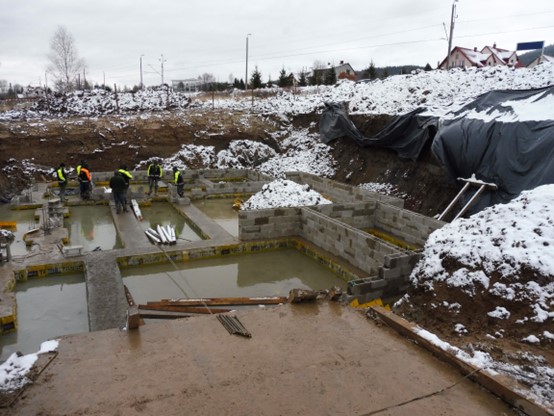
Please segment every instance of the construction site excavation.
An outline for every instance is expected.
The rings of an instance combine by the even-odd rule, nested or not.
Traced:
[[[207,95],[176,91],[166,86],[113,95],[95,90],[48,96],[0,111],[0,262],[0,415],[33,414],[95,415],[106,414],[226,414],[553,415],[554,404],[554,167],[543,159],[554,151],[554,122],[552,112],[554,63],[529,69],[491,68],[443,71],[420,71],[359,84],[345,79],[336,85]]]

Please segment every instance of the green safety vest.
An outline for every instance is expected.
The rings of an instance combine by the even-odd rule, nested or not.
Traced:
[[[65,182],[66,180],[66,179],[63,173],[63,168],[59,167],[57,170],[57,175],[59,183],[60,182]]]
[[[176,171],[174,174],[174,183],[176,184],[180,183],[178,182],[179,180],[179,176],[180,178],[181,173],[180,171]]]
[[[133,177],[131,173],[123,169],[119,169],[118,172],[129,179],[132,179]]]

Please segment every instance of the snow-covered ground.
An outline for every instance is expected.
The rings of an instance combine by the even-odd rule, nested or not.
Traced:
[[[261,191],[255,194],[242,204],[241,209],[245,210],[286,207],[309,206],[327,204],[333,203],[314,190],[310,189],[309,185],[301,185],[289,180],[282,179],[278,179],[268,184],[264,185]]]
[[[462,337],[483,334],[491,340],[507,338],[522,344],[521,354],[511,360],[494,360],[488,351],[482,351],[476,345],[471,352],[459,350],[459,357],[471,363],[478,358],[479,365],[493,373],[497,372],[509,375],[528,385],[538,401],[554,409],[554,367],[544,357],[526,352],[523,344],[532,344],[549,349],[554,343],[554,185],[545,185],[523,193],[509,203],[492,206],[469,218],[456,220],[431,234],[425,246],[422,259],[412,273],[409,293],[395,305],[398,310],[409,315],[413,310],[417,314],[440,316],[441,323],[451,326],[450,333]],[[442,348],[444,342],[422,330],[422,334]]]
[[[313,86],[298,88],[294,90],[279,90],[274,94],[265,94],[252,100],[238,90],[224,98],[218,98],[214,101],[193,100],[191,105],[209,110],[213,108],[239,111],[246,110],[264,114],[304,114],[323,111],[325,102],[346,102],[350,114],[386,114],[393,115],[404,114],[419,108],[426,108],[427,114],[441,117],[460,108],[481,94],[494,90],[520,90],[538,88],[554,85],[554,63],[545,63],[532,68],[493,67],[424,71],[415,71],[411,74],[393,76],[380,80],[356,83],[346,80],[340,81],[336,86]],[[114,94],[99,90],[88,92],[79,91],[60,98],[50,97],[47,101],[39,102],[35,108],[27,111],[10,111],[0,114],[0,120],[43,118],[65,115],[84,115],[91,116],[115,113],[117,105],[123,113],[141,111],[162,111],[166,108],[179,109],[188,107],[188,96],[161,88],[153,88],[135,93],[118,93],[117,104]],[[553,117],[551,112],[530,110],[531,101],[521,110],[525,117],[534,112],[541,120],[543,116]],[[512,119],[518,119],[516,114]]]
[[[38,358],[38,355],[49,352],[54,352],[58,347],[58,340],[51,340],[42,343],[39,351],[34,354],[21,355],[17,353],[13,353],[5,362],[0,365],[0,392],[8,393],[16,390],[31,382],[28,378],[27,375]]]

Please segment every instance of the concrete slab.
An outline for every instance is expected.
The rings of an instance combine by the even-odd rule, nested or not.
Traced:
[[[284,305],[273,308],[242,310],[236,314],[253,337],[249,339],[230,335],[213,315],[143,326],[132,332],[112,330],[61,338],[57,356],[10,408],[0,410],[1,415],[72,414],[87,415],[116,414],[120,416],[142,414],[182,415],[188,414],[267,415],[361,415],[385,408],[384,415],[518,415],[514,410],[469,380],[464,380],[444,392],[398,407],[396,404],[436,392],[460,381],[462,375],[385,327],[379,326],[352,309],[328,302],[317,305]]]
[[[89,253],[85,259],[85,273],[87,288],[87,298],[89,322],[90,331],[97,331],[112,328],[123,328],[125,324],[126,313],[128,305],[125,295],[120,271],[116,260],[116,256],[111,252],[102,252],[98,253]]]

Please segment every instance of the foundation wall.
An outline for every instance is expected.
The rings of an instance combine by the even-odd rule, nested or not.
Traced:
[[[357,229],[366,229],[374,227],[374,217],[377,207],[377,201],[372,200],[358,203],[337,203],[325,205],[319,205],[310,208],[330,218],[338,220]]]
[[[335,202],[360,202],[370,200],[374,200],[384,202],[401,208],[405,205],[402,199],[368,191],[363,189],[306,173],[300,172],[288,172],[285,178],[301,184],[309,184],[313,189]]]
[[[277,209],[271,209],[244,211],[239,211],[239,240],[244,241],[267,239],[272,239],[297,235],[301,235],[302,221],[302,213],[301,208],[279,208]]]
[[[432,232],[442,227],[445,223],[426,216],[422,215],[390,205],[378,202],[374,217],[374,227],[382,229],[408,243],[423,247],[429,236]]]
[[[356,267],[371,275],[377,274],[380,265],[384,264],[386,255],[394,254],[398,252],[396,248],[377,238],[360,230],[342,222],[324,215],[310,208],[302,208],[302,237],[308,241],[327,251],[334,253]]]

